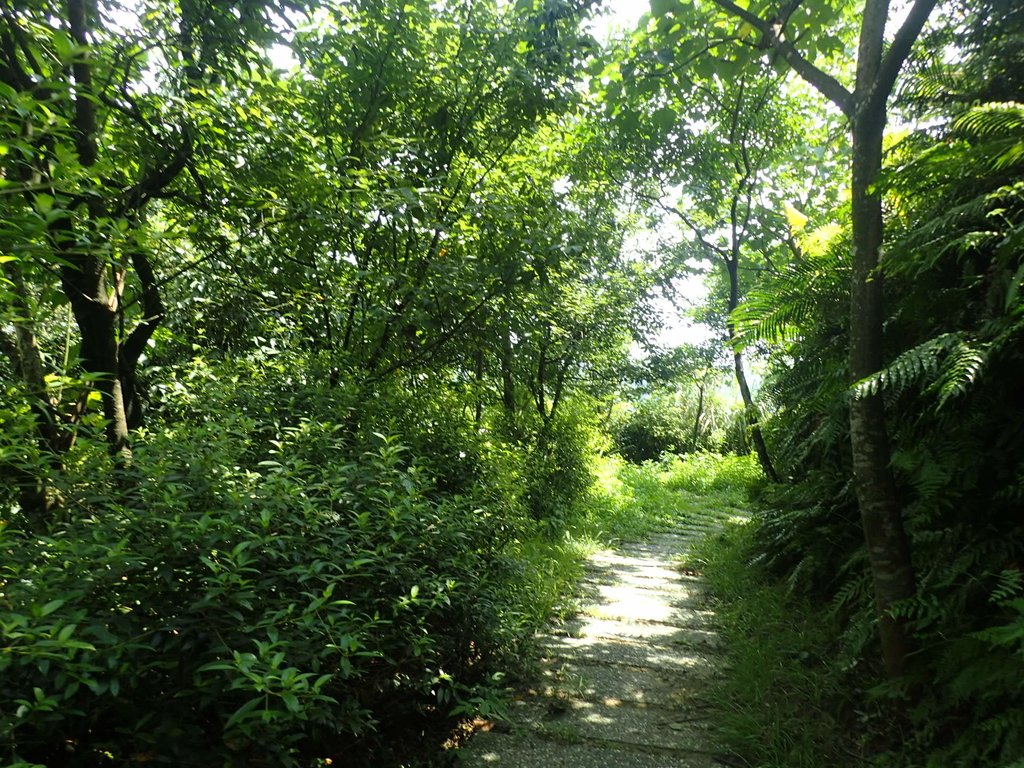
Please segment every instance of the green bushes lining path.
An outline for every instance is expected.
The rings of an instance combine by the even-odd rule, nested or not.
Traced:
[[[314,437],[323,456],[344,456],[336,439],[307,424],[259,472],[241,471],[200,431],[183,445],[165,436],[140,453],[136,469],[162,481],[140,485],[135,499],[123,504],[100,492],[82,502],[79,516],[42,536],[3,530],[3,653],[0,659],[1,736],[5,752],[50,765],[129,764],[151,762],[185,765],[307,765],[312,758],[338,756],[355,746],[365,751],[392,723],[450,710],[514,650],[527,620],[506,587],[516,581],[515,563],[502,552],[512,533],[465,499],[431,497],[429,480],[414,466],[404,466],[403,448],[388,438],[354,462],[329,459],[315,466],[290,449]],[[190,454],[186,471],[175,475],[166,456]]]
[[[862,764],[850,753],[856,746],[857,735],[863,733],[864,723],[844,717],[844,706],[850,705],[850,697],[844,696],[831,638],[839,634],[835,617],[789,595],[784,585],[773,585],[752,566],[754,525],[746,521],[728,523],[724,531],[703,541],[686,559],[686,565],[701,570],[713,590],[712,606],[729,655],[728,672],[708,694],[727,745],[747,765],[768,768],[819,768],[826,765],[840,767]]]
[[[242,433],[199,424],[151,434],[137,450],[133,472],[155,481],[138,483],[127,497],[116,487],[95,486],[74,504],[78,514],[38,535],[6,523],[0,531],[3,648],[0,657],[0,737],[8,765],[88,766],[145,764],[302,766],[342,756],[346,765],[396,765],[410,759],[410,744],[429,750],[423,729],[442,728],[449,718],[499,707],[495,683],[527,656],[524,643],[545,617],[568,606],[584,555],[597,544],[667,526],[698,504],[695,493],[713,493],[722,504],[739,504],[735,483],[757,474],[747,457],[669,459],[636,467],[613,457],[597,462],[598,482],[574,506],[557,509],[559,524],[536,521],[524,497],[496,496],[495,485],[464,480],[466,495],[438,494],[436,475],[423,470],[395,438],[372,435],[353,460],[351,438],[326,425],[306,421],[271,442],[266,458],[255,462],[252,424]],[[474,465],[481,481],[516,467],[484,451]],[[83,453],[79,470],[84,476],[93,457]]]
[[[801,594],[763,568],[766,531],[760,513],[750,520],[729,521],[721,533],[706,539],[685,559],[686,565],[702,571],[715,594],[711,603],[728,652],[728,672],[707,695],[726,743],[742,764],[762,768],[802,768],[870,766],[877,768],[934,768],[988,766],[995,768],[1021,768],[1023,730],[1019,702],[1021,624],[1009,612],[1021,610],[1020,585],[1006,582],[997,597],[1010,619],[1004,625],[948,641],[950,655],[962,647],[974,648],[974,657],[962,657],[958,686],[936,677],[928,695],[911,696],[903,687],[878,684],[878,670],[865,663],[859,650],[870,630],[863,617],[851,616],[842,600],[823,604]]]

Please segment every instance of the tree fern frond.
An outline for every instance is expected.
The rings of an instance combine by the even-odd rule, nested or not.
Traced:
[[[994,603],[1003,603],[1016,597],[1024,592],[1024,573],[1016,569],[1008,569],[1000,572],[998,576],[998,580],[990,596],[990,600]]]
[[[751,291],[731,316],[737,332],[737,345],[742,349],[757,341],[775,343],[797,338],[801,327],[811,318],[819,314],[823,305],[846,302],[846,281],[842,263],[829,253],[790,264],[769,284]]]
[[[943,407],[951,400],[965,393],[979,377],[987,358],[988,345],[973,346],[964,338],[959,338],[942,366],[937,380],[933,388],[939,394],[939,408]]]
[[[932,268],[948,253],[954,250],[962,252],[970,248],[975,248],[990,242],[1000,242],[1006,235],[1005,230],[992,222],[992,213],[1014,208],[1024,205],[1024,183],[1014,182],[997,188],[936,212],[924,223],[910,231],[887,250],[892,253],[902,253],[907,249],[913,249],[921,253],[929,253],[926,258],[904,259],[886,259],[884,265],[887,274],[908,273]],[[958,237],[950,237],[951,232],[960,233]]]
[[[859,398],[879,393],[884,390],[897,394],[901,393],[927,373],[933,373],[937,370],[940,357],[957,343],[960,338],[959,333],[946,333],[928,340],[902,353],[888,366],[881,371],[863,379],[853,386],[853,395]]]
[[[933,102],[948,98],[950,94],[957,94],[962,92],[965,84],[963,74],[958,70],[939,60],[931,60],[928,64],[917,68],[901,87],[900,92],[901,97],[908,100],[924,102]]]
[[[997,155],[992,164],[993,168],[1000,171],[1005,171],[1019,164],[1024,161],[1024,141],[1011,142],[1002,152]]]
[[[954,451],[946,451],[944,456],[941,450],[938,455],[933,451],[923,447],[916,446],[907,449],[894,451],[892,458],[893,467],[905,473],[920,499],[933,500],[942,496],[943,490],[948,488],[950,479],[961,457]],[[922,539],[928,536],[929,532],[922,531],[919,535]],[[945,532],[940,531],[939,533],[943,538]]]
[[[952,121],[954,130],[971,137],[986,138],[1011,134],[1024,135],[1024,104],[1013,102],[1001,102],[984,104],[974,107]]]
[[[871,594],[871,584],[866,570],[845,582],[832,599],[832,610],[841,610],[849,607],[860,608],[870,600]]]

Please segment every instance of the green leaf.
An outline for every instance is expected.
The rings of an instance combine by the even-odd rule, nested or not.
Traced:
[[[67,602],[63,599],[55,599],[45,604],[40,610],[39,617],[44,617],[51,614],[62,606]]]
[[[43,193],[36,193],[34,200],[34,206],[37,212],[44,216],[50,212],[55,202],[55,198],[49,194]]]
[[[651,13],[653,17],[660,18],[671,14],[679,5],[678,0],[651,0]]]
[[[281,694],[281,698],[285,705],[286,709],[290,712],[295,713],[299,712],[301,707],[298,699],[294,693],[286,692]]]
[[[663,133],[667,133],[672,129],[676,127],[679,121],[679,117],[675,110],[668,107],[663,107],[655,112],[652,118],[654,123]]]
[[[1022,264],[1013,277],[1008,287],[1007,294],[1004,304],[1004,312],[1009,312],[1016,302],[1019,294],[1022,282],[1024,282],[1024,264]]]
[[[232,714],[225,724],[225,730],[230,729],[242,721],[259,706],[265,703],[265,697],[256,697],[246,702]]]

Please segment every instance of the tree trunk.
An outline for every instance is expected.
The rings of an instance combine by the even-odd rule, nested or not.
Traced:
[[[866,0],[862,14],[856,64],[856,84],[852,94],[840,82],[803,58],[781,34],[783,27],[752,14],[732,0],[712,0],[760,30],[765,44],[776,49],[801,77],[839,107],[849,121],[853,143],[851,196],[853,236],[850,347],[850,367],[854,383],[880,371],[883,363],[883,294],[881,276],[876,273],[883,241],[884,223],[881,198],[876,186],[881,170],[887,103],[899,73],[938,0],[912,0],[906,17],[886,48],[885,42],[890,0]],[[889,464],[890,454],[881,394],[852,398],[850,406],[851,443],[855,486],[872,573],[876,604],[879,616],[883,662],[891,679],[902,674],[911,645],[904,621],[891,615],[892,605],[913,596],[916,590],[910,548]]]
[[[735,348],[735,328],[731,321],[727,323],[730,346],[733,346],[734,370],[744,407],[744,411],[752,442],[761,467],[766,477],[773,483],[778,483],[779,479],[769,455],[759,424],[759,417],[745,374],[742,353]],[[734,251],[733,258],[726,260],[726,264],[730,282],[729,313],[737,308],[739,299],[738,256]]]
[[[743,359],[741,353],[737,351],[734,354],[734,368],[743,403],[747,423],[750,430],[751,440],[760,464],[765,475],[772,483],[778,483],[779,479],[770,458],[764,438],[759,426],[759,416],[751,394],[744,370]],[[730,331],[730,341],[733,335]]]
[[[62,282],[65,294],[70,300],[81,336],[81,356],[83,369],[97,378],[95,386],[101,396],[109,450],[118,462],[130,463],[129,432],[121,382],[118,347],[115,323],[116,315],[108,295],[103,262],[96,257],[67,253],[63,256],[68,263],[62,270]]]
[[[890,468],[890,453],[881,393],[853,397],[850,406],[851,441],[855,486],[873,579],[876,605],[879,617],[883,662],[889,677],[901,676],[911,645],[904,620],[891,615],[892,605],[915,595],[915,579],[909,544]],[[876,273],[883,237],[883,215],[881,198],[875,187],[881,168],[884,114],[858,112],[853,124],[852,197],[853,252],[852,259],[850,366],[854,382],[878,372],[883,366],[883,286],[881,276]]]
[[[705,389],[705,384],[702,382],[698,384],[698,403],[693,428],[691,444],[691,451],[695,453],[698,449],[698,443],[700,435],[700,424],[703,413]]]
[[[11,286],[11,307],[16,314],[11,320],[14,331],[13,347],[9,352],[14,367],[26,387],[30,400],[30,406],[36,419],[38,437],[44,449],[54,453],[59,453],[59,419],[50,399],[45,380],[45,368],[33,321],[33,310],[30,304],[28,290],[19,266],[15,261],[3,264],[3,273]]]
[[[58,252],[66,264],[61,271],[62,284],[65,294],[70,302],[81,334],[81,356],[84,369],[98,378],[95,385],[101,396],[110,453],[120,462],[130,462],[131,456],[128,439],[128,428],[121,381],[114,311],[107,291],[105,262],[87,251],[88,245],[77,243],[73,226],[67,221],[60,223],[55,234]],[[79,48],[72,65],[75,88],[74,111],[72,122],[78,159],[84,169],[94,166],[98,160],[96,111],[89,47],[89,14],[86,0],[67,0],[67,17],[71,37]],[[102,218],[103,212],[96,200],[88,202],[90,219]]]
[[[506,420],[510,427],[515,421],[517,408],[515,392],[515,383],[513,371],[513,365],[514,351],[511,336],[510,320],[507,310],[503,312],[502,323],[502,329],[500,363],[502,386],[502,404]]]
[[[485,368],[484,352],[482,348],[477,350],[475,362],[475,377],[476,385],[474,415],[474,423],[478,432],[481,429],[483,412],[483,387]]]

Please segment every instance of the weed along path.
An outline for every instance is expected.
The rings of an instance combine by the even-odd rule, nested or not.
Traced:
[[[719,751],[701,694],[718,671],[720,640],[711,625],[711,613],[702,607],[705,588],[700,577],[680,571],[675,560],[706,529],[694,527],[655,535],[648,541],[599,552],[590,558],[585,579],[583,608],[572,620],[551,628],[541,639],[543,650],[542,671],[533,688],[521,693],[511,707],[510,721],[491,724],[478,731],[460,751],[461,765],[473,768],[535,768],[539,766],[574,768],[715,768]]]

